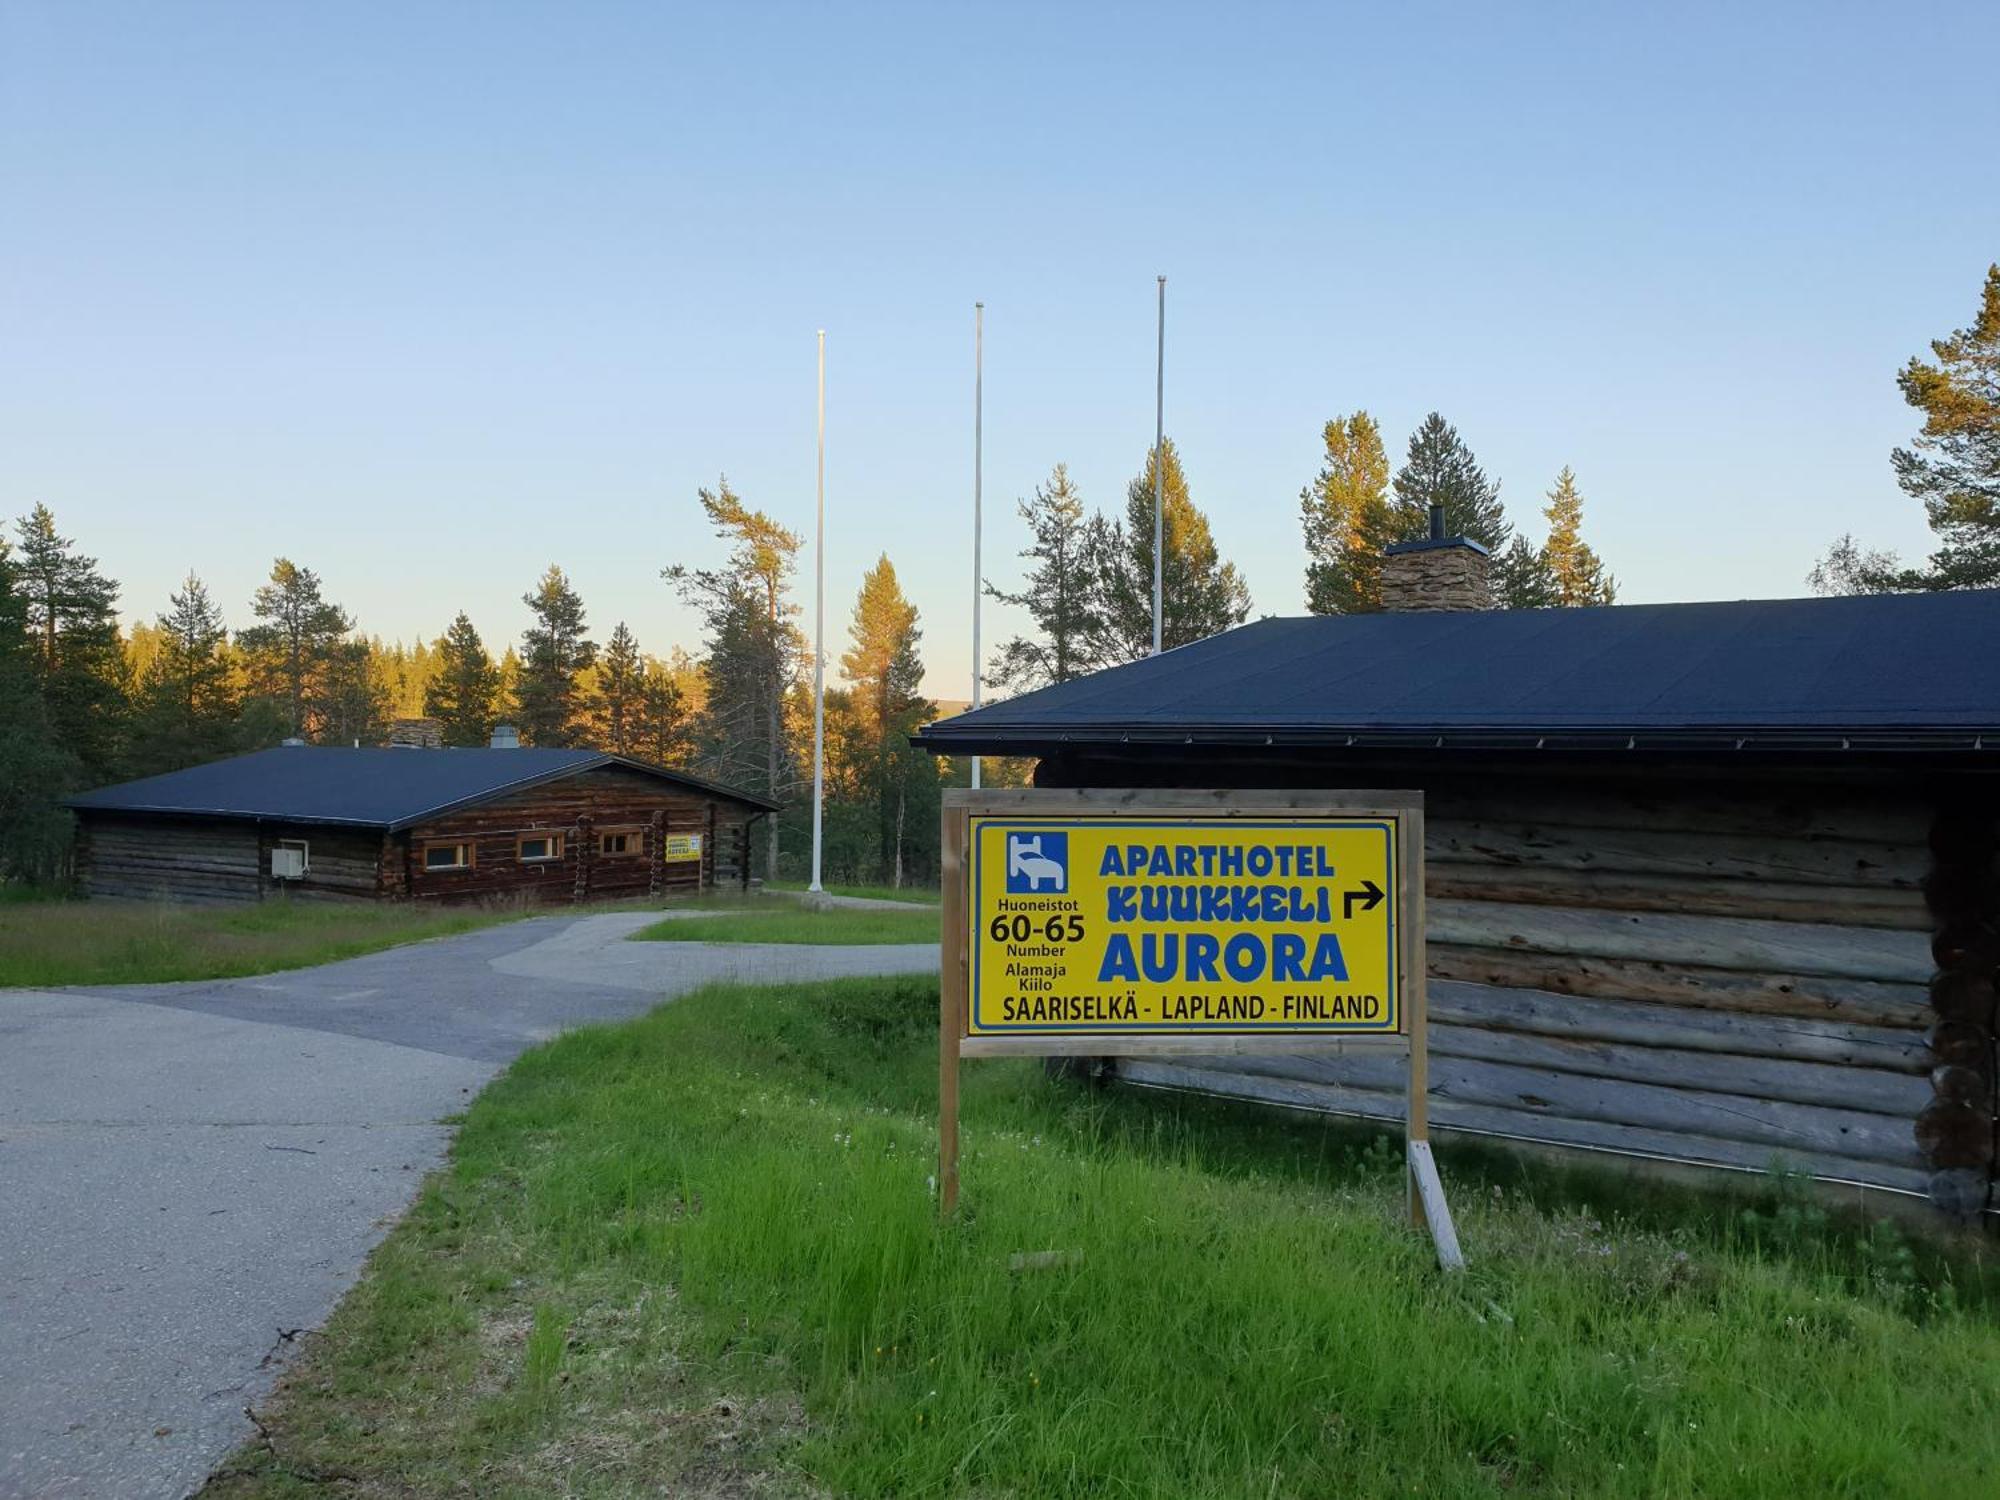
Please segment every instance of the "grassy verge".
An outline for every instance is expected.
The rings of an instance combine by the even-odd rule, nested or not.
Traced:
[[[0,906],[0,987],[158,982],[234,977],[316,965],[413,941],[463,932],[526,914],[520,907],[424,907],[387,903],[337,903],[276,900],[230,907],[96,901],[19,902]]]
[[[906,980],[702,992],[630,1024],[576,1032],[526,1056],[472,1106],[453,1154],[260,1418],[265,1432],[215,1479],[208,1496],[398,1495],[1321,1496],[1926,1496],[1971,1493],[2000,1465],[1998,1300],[1986,1272],[1877,1232],[1843,1232],[1801,1199],[1760,1211],[1540,1174],[1497,1157],[1447,1162],[1472,1270],[1444,1279],[1401,1219],[1397,1153],[1385,1136],[1195,1099],[1049,1085],[1035,1063],[982,1062],[965,1073],[963,1211],[941,1230],[932,1209],[935,984]],[[1069,1251],[1054,1269],[1013,1273],[1010,1255]]]
[[[938,887],[896,887],[873,885],[827,885],[823,888],[833,895],[879,900],[897,901],[915,905],[940,905],[941,897]],[[807,890],[806,882],[766,882],[766,889],[776,892],[801,893]]]
[[[716,915],[671,918],[645,928],[633,935],[637,940],[840,945],[937,943],[939,935],[939,914],[936,908],[906,910],[838,908],[823,910],[797,909],[764,901],[730,906],[704,903],[703,909],[715,909]]]

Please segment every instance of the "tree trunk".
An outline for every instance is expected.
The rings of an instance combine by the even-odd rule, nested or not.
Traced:
[[[900,778],[897,787],[897,805],[895,822],[893,888],[901,889],[903,882],[903,850],[906,809],[906,785]]]
[[[778,779],[780,756],[779,740],[781,717],[782,682],[773,680],[769,700],[766,769],[767,773],[767,793],[774,801],[779,797]],[[779,818],[774,814],[767,819],[768,842],[766,879],[775,880],[778,876],[780,837]]]

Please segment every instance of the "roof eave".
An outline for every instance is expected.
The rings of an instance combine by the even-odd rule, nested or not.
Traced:
[[[1232,748],[1494,750],[1824,752],[1880,751],[1993,754],[2000,751],[2000,726],[1935,728],[1901,726],[1811,727],[1758,724],[1683,727],[1634,725],[1179,726],[1113,725],[1084,727],[991,727],[975,733],[970,727],[940,734],[935,725],[910,738],[912,744],[933,754],[1038,755],[1085,747],[1151,749],[1186,747]]]

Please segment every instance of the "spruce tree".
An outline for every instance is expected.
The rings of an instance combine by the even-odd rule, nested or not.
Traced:
[[[1508,551],[1513,531],[1500,501],[1498,484],[1490,481],[1454,427],[1433,411],[1410,437],[1406,460],[1392,482],[1396,496],[1393,541],[1416,540],[1428,535],[1430,507],[1435,503],[1443,506],[1445,535],[1478,541],[1496,560]]]
[[[1369,612],[1381,608],[1381,550],[1396,538],[1395,517],[1389,498],[1390,468],[1377,422],[1364,410],[1328,421],[1323,428],[1324,461],[1316,478],[1299,493],[1306,556],[1306,609],[1317,615]]]
[[[654,659],[646,658],[639,692],[632,753],[661,766],[679,767],[689,756],[692,750],[687,699],[671,667]]]
[[[96,560],[81,554],[72,540],[58,534],[51,510],[39,504],[16,524],[20,544],[13,563],[16,590],[25,608],[25,628],[46,718],[60,744],[78,760],[86,779],[94,783],[115,779],[120,770],[130,711],[129,677],[116,617],[117,584],[100,573]]]
[[[133,769],[139,775],[150,775],[201,764],[224,756],[238,748],[239,720],[242,706],[228,649],[228,631],[202,580],[191,571],[156,622],[157,645],[140,679],[134,734]]]
[[[840,661],[844,675],[853,686],[855,706],[867,734],[869,769],[866,775],[878,811],[878,866],[882,879],[899,888],[904,880],[913,788],[922,799],[921,783],[936,784],[936,773],[927,755],[910,747],[908,737],[935,709],[920,693],[924,670],[917,650],[921,638],[916,607],[906,598],[886,553],[864,577],[850,626],[851,645]]]
[[[459,612],[432,651],[434,670],[424,693],[424,712],[439,721],[444,745],[471,748],[486,746],[496,719],[501,677],[467,613]]]
[[[7,538],[0,534],[0,880],[46,881],[55,878],[65,866],[70,842],[70,820],[56,800],[81,780],[80,763],[59,742],[46,714],[34,652],[28,633],[28,610]]]
[[[322,719],[337,656],[353,623],[346,611],[324,598],[318,576],[281,556],[275,560],[268,580],[253,595],[252,611],[261,623],[238,633],[238,646],[244,654],[251,693],[279,705],[290,736],[320,738],[325,727]]]
[[[618,622],[598,662],[595,699],[599,748],[621,755],[632,754],[640,729],[645,669],[638,642],[624,621]]]
[[[1083,503],[1063,464],[1058,463],[1046,484],[1036,487],[1032,500],[1018,502],[1018,513],[1028,526],[1033,542],[1018,555],[1033,562],[1018,592],[1006,592],[985,581],[984,589],[991,598],[1026,611],[1034,624],[1034,635],[1018,635],[1001,646],[986,673],[990,685],[1024,691],[1068,681],[1097,669],[1105,660],[1106,634],[1102,589],[1107,532],[1100,518],[1086,517]]]
[[[536,620],[522,635],[521,666],[517,687],[518,727],[525,743],[536,746],[572,746],[582,741],[588,728],[581,722],[578,674],[595,662],[597,646],[587,637],[584,604],[559,567],[552,564],[532,591],[522,596]]]
[[[1542,554],[1555,605],[1566,607],[1608,605],[1615,601],[1617,586],[1592,548],[1581,539],[1582,501],[1572,470],[1565,465],[1548,497],[1549,503],[1544,513],[1549,523],[1549,533]]]
[[[1494,601],[1500,608],[1515,609],[1551,608],[1560,603],[1556,582],[1545,553],[1531,545],[1525,536],[1516,533],[1504,551],[1492,559],[1490,576]]]
[[[1248,591],[1233,563],[1221,561],[1206,517],[1193,503],[1176,449],[1170,439],[1162,445],[1162,530],[1164,535],[1162,649],[1169,649],[1214,635],[1244,622],[1251,607]],[[1138,660],[1152,652],[1153,625],[1155,489],[1153,452],[1149,450],[1141,473],[1129,483],[1125,520],[1110,527],[1101,574],[1109,653],[1117,661]]]

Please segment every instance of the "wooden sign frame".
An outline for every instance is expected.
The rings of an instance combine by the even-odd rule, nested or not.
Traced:
[[[938,1190],[941,1216],[954,1212],[959,1194],[958,1078],[961,1059],[1000,1056],[1334,1055],[1363,1051],[1398,1053],[1407,1060],[1405,1120],[1408,1210],[1413,1224],[1430,1231],[1442,1267],[1459,1270],[1464,1264],[1429,1142],[1424,897],[1424,809],[1421,791],[1280,791],[1155,789],[953,789],[944,794],[941,827],[942,874]],[[1304,1031],[976,1035],[969,1032],[971,965],[970,831],[973,818],[995,816],[1114,818],[1121,814],[1216,820],[1280,816],[1389,819],[1397,826],[1397,953],[1402,1029],[1394,1033],[1335,1033]]]

